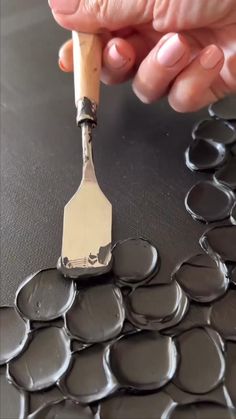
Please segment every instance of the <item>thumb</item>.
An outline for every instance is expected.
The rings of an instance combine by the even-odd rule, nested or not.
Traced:
[[[96,32],[102,29],[106,29],[111,31],[134,25],[149,23],[153,21],[153,14],[154,0],[70,0],[48,0],[55,19],[60,25],[69,30],[76,30],[84,32]]]

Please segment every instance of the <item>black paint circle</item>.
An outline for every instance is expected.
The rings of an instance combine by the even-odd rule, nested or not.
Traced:
[[[192,300],[203,303],[214,301],[225,293],[228,287],[229,281],[227,274],[227,267],[221,262],[217,263],[207,255],[203,254],[199,254],[190,258],[181,264],[179,268],[175,272],[173,276]]]
[[[201,394],[207,393],[211,391],[219,385],[223,379],[225,370],[225,363],[223,353],[223,345],[220,336],[212,329],[194,328],[179,335],[177,339],[180,357],[180,360],[176,375],[173,381],[180,388],[190,393]]]
[[[236,290],[234,289],[228,291],[226,295],[218,301],[214,303],[212,309],[210,318],[212,327],[213,327],[226,339],[231,339],[236,341]]]
[[[196,171],[201,171],[213,169],[217,168],[223,164],[226,160],[228,156],[228,152],[224,144],[218,143],[212,140],[196,139],[190,144],[185,153],[185,159],[187,167],[191,170]]]
[[[147,287],[139,287],[126,297],[126,309],[127,317],[132,324],[134,324],[137,328],[149,330],[159,330],[166,329],[171,326],[172,327],[180,321],[186,313],[188,308],[188,302],[186,297],[181,288],[176,281],[172,281],[170,284]]]
[[[122,330],[125,314],[122,295],[120,289],[111,284],[107,284],[83,289],[79,290],[79,291],[73,305],[66,315],[66,324],[69,331],[73,336],[85,342],[90,343],[101,342],[116,337]]]
[[[226,225],[228,226],[222,226],[213,228],[204,233],[200,239],[200,244],[205,251],[212,257],[216,260],[221,260],[227,262],[236,262],[236,226]]]
[[[58,379],[62,376],[68,367],[70,362],[70,341],[63,329],[55,327],[47,327],[34,332],[32,339],[27,348],[21,355],[10,363],[8,371],[11,378],[21,387],[28,391],[36,391],[47,388],[56,383]]]
[[[234,190],[236,189],[236,157],[232,157],[227,163],[227,164],[218,170],[214,175],[214,180],[219,183],[224,185]]]
[[[185,201],[185,205],[187,210],[191,215],[194,219],[205,222],[210,222],[223,220],[229,217],[232,207],[234,203],[235,197],[232,191],[222,186],[210,181],[203,181],[194,185],[187,194]]]
[[[208,120],[203,120],[197,123],[193,129],[192,135],[195,140],[196,138],[209,140],[213,140],[219,143],[226,144],[226,145],[231,144],[236,140],[236,132],[234,126],[226,121],[219,120],[213,119],[206,119]]]
[[[143,281],[149,278],[157,269],[159,261],[159,256],[157,250],[149,241],[142,239],[129,239],[122,241],[118,242],[113,249],[113,270],[120,283],[124,285],[128,285],[133,286],[133,285],[143,283]]]
[[[54,403],[51,403],[47,405],[28,416],[28,419],[51,419],[55,418],[62,419],[94,419],[94,415],[89,407],[79,405],[79,404],[71,400],[65,400]]]
[[[174,403],[170,396],[163,392],[158,392],[158,393],[146,395],[117,395],[113,397],[102,402],[100,408],[100,419],[150,419],[167,418],[168,414],[173,408],[175,404]]]
[[[20,419],[26,418],[27,414],[28,401],[27,394],[22,390],[16,387],[8,381],[4,368],[0,373],[0,418],[5,419],[11,419],[15,418]]]
[[[209,106],[209,114],[218,118],[229,120],[236,120],[236,95],[231,95],[233,96],[228,96],[213,104]]]
[[[29,330],[29,322],[22,319],[17,312],[13,307],[6,306],[2,306],[0,309],[0,326],[1,330],[0,343],[0,365],[10,361],[10,360],[18,355],[22,350],[27,342]]]
[[[26,279],[26,281],[21,284],[16,295],[16,305],[18,309],[24,317],[34,321],[45,321],[52,320],[59,317],[69,309],[75,297],[75,285],[73,280],[63,277],[57,269],[48,269],[46,270],[42,270]]]
[[[216,403],[211,403],[203,403],[190,404],[183,406],[177,406],[171,415],[169,419],[234,419],[235,417],[233,409],[226,407],[220,405]]]
[[[73,354],[70,367],[60,382],[60,387],[62,391],[66,396],[83,403],[89,403],[104,398],[116,389],[117,385],[116,381],[112,375],[109,368],[109,346],[108,346],[98,344]]]
[[[177,354],[175,345],[172,339],[166,336],[163,336],[156,332],[144,332],[126,336],[113,344],[111,348],[111,367],[114,374],[122,386],[138,390],[152,390],[157,389],[165,385],[173,376],[175,372],[177,363]]]

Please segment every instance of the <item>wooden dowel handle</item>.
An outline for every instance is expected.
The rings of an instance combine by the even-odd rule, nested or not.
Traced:
[[[101,68],[102,48],[100,37],[94,34],[79,33],[74,31],[72,32],[73,42],[74,77],[75,102],[77,109],[81,106],[81,101],[85,98],[89,99],[96,107],[99,103],[100,81]]]

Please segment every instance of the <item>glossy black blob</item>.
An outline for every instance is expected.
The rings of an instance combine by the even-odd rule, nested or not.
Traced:
[[[209,106],[209,114],[218,118],[229,120],[236,120],[236,95],[231,95],[233,96],[228,96],[221,100]]]
[[[216,388],[223,379],[225,370],[225,363],[223,353],[223,345],[220,336],[212,329],[195,328],[185,332],[177,337],[180,359],[180,360],[176,376],[174,379],[174,383],[183,390],[191,393],[202,394],[206,393]]]
[[[88,343],[101,342],[113,338],[119,334],[122,329],[125,316],[125,314],[122,295],[120,289],[110,284],[106,285],[101,285],[79,290],[79,291],[73,305],[66,315],[66,322],[69,332],[74,336]]]
[[[213,140],[219,143],[226,144],[232,144],[236,139],[236,132],[233,126],[226,121],[217,120],[213,119],[207,119],[209,120],[204,120],[197,123],[192,132],[193,138]]]
[[[229,394],[234,406],[236,407],[236,343],[232,342],[227,342],[226,349],[226,369],[225,380],[225,384],[228,390]]]
[[[173,275],[189,297],[193,300],[199,302],[204,303],[213,301],[223,295],[227,290],[229,282],[227,275],[227,267],[221,262],[217,263],[207,255],[203,254],[198,254],[183,262]]]
[[[89,403],[105,397],[115,390],[117,386],[117,384],[109,369],[109,348],[110,347],[98,344],[79,352],[73,354],[71,364],[69,369],[61,381],[60,386],[64,394],[75,400],[84,403]]]
[[[129,239],[122,241],[118,242],[113,249],[113,270],[118,279],[121,284],[124,285],[136,286],[148,281],[150,276],[157,271],[159,262],[159,257],[158,253],[156,249],[151,243],[146,240],[138,238],[140,239]]]
[[[169,412],[171,412],[174,407],[174,403],[172,399],[168,395],[163,392],[159,392],[159,393],[147,395],[118,395],[101,403],[100,409],[100,419],[163,419],[168,417]]]
[[[229,393],[224,385],[220,385],[213,390],[204,394],[199,395],[184,391],[171,382],[165,387],[165,391],[171,398],[175,402],[180,405],[183,405],[198,402],[204,402],[217,403],[224,406],[231,406]]]
[[[29,323],[23,320],[16,311],[13,307],[4,306],[0,308],[0,366],[18,355],[21,352],[27,341],[29,330]]]
[[[235,412],[231,409],[216,404],[210,403],[198,403],[196,404],[176,407],[173,413],[171,414],[170,419],[235,419]]]
[[[177,353],[175,345],[171,338],[163,336],[156,332],[143,332],[132,335],[128,335],[114,343],[111,348],[111,367],[114,374],[122,387],[127,387],[138,390],[152,390],[160,388],[168,382],[173,376],[175,372],[177,363]]]
[[[55,269],[48,269],[46,270],[42,270],[26,279],[26,281],[22,283],[17,292],[16,299],[16,303],[17,307],[24,317],[36,321],[43,321],[55,319],[63,314],[68,310],[72,303],[75,295],[75,283],[70,279],[66,279]]]
[[[186,164],[190,170],[197,171],[201,171],[213,169],[217,168],[223,164],[226,160],[228,156],[228,152],[224,144],[218,143],[212,140],[196,139],[190,144],[185,153],[185,158]]]
[[[188,307],[188,301],[180,286],[179,286],[175,280],[171,284],[148,287],[140,287],[133,291],[126,299],[126,310],[128,319],[138,328],[150,330],[160,330],[165,329],[178,323],[183,317],[187,311]]]
[[[230,218],[232,224],[236,225],[236,201],[231,211]]]
[[[94,417],[90,408],[85,406],[82,406],[70,400],[64,400],[59,402],[50,404],[40,409],[32,414],[28,416],[28,419],[93,419]]]
[[[35,391],[50,387],[52,385],[59,379],[69,366],[70,358],[70,341],[63,329],[52,327],[48,327],[34,332],[32,339],[27,348],[17,359],[12,361],[9,365],[9,373],[13,380],[21,387],[29,391]]]
[[[44,390],[30,393],[29,398],[29,408],[31,413],[32,413],[46,406],[46,405],[61,401],[64,399],[64,396],[56,385],[46,390]]]
[[[234,203],[235,197],[232,191],[229,189],[210,181],[203,181],[194,185],[187,194],[185,200],[185,205],[187,210],[191,215],[194,219],[208,223],[208,222],[219,221],[228,218],[230,215],[231,210]]]
[[[210,325],[210,316],[211,306],[209,305],[201,305],[194,303],[190,303],[190,305],[186,315],[185,316],[182,321],[177,324],[177,326],[174,326],[163,332],[164,333],[170,336],[175,336],[188,330],[192,328],[199,327],[205,327]]]
[[[235,190],[236,188],[236,157],[234,157],[229,160],[227,164],[218,170],[214,175],[214,180],[219,183],[229,187],[230,188]]]
[[[0,419],[22,419],[26,417],[27,411],[27,396],[25,392],[19,389],[9,382],[6,376],[4,368],[0,372]]]
[[[230,262],[236,262],[236,226],[220,226],[209,230],[205,233],[201,237],[199,242],[203,249],[212,257],[216,260],[220,260]]]
[[[231,339],[236,341],[236,290],[231,289],[233,290],[229,290],[227,294],[213,305],[211,313],[211,325],[226,339]]]

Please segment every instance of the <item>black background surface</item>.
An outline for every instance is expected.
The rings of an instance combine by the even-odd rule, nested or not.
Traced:
[[[1,304],[12,304],[17,286],[29,274],[45,267],[54,266],[60,253],[63,209],[79,184],[81,175],[81,155],[80,132],[75,123],[75,116],[72,75],[62,74],[57,66],[57,52],[61,43],[70,35],[58,27],[51,16],[46,0],[2,0],[1,5],[1,88],[2,110],[1,139],[1,263]],[[160,251],[162,262],[161,270],[157,278],[161,281],[169,281],[171,273],[176,264],[200,250],[198,239],[206,227],[193,221],[184,208],[184,198],[189,188],[198,180],[207,176],[191,173],[184,164],[184,152],[191,139],[191,130],[194,123],[207,114],[206,110],[199,113],[182,115],[176,113],[163,101],[151,106],[142,105],[132,93],[130,86],[102,87],[101,104],[99,114],[99,126],[94,137],[95,166],[100,185],[113,204],[113,240],[142,235],[151,240]]]

